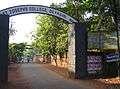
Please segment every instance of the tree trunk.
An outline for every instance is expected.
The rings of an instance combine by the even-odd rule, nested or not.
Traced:
[[[58,66],[57,59],[57,55],[53,55],[53,59],[55,62],[56,66]]]

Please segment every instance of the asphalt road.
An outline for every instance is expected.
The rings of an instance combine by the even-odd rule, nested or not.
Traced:
[[[64,79],[63,77],[59,75],[54,72],[43,67],[42,65],[38,64],[21,64],[21,69],[20,69],[22,77],[28,81],[30,85],[31,89],[92,89],[88,86],[86,86],[77,82],[76,82],[73,80]]]

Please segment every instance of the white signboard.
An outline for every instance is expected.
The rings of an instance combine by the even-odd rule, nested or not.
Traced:
[[[4,9],[0,11],[0,14],[5,15],[14,16],[19,14],[34,13],[38,13],[52,15],[60,18],[65,20],[66,21],[70,23],[74,23],[78,21],[68,15],[62,12],[49,7],[38,5],[19,5],[21,6],[16,6]]]
[[[100,56],[96,56],[92,55],[94,56],[88,56],[87,65],[87,70],[89,74],[94,74],[101,71],[102,67],[102,57]]]

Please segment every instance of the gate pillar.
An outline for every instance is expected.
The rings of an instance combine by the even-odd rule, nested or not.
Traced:
[[[9,16],[5,15],[0,15],[0,83],[6,83],[8,80],[8,45],[9,31]]]
[[[69,43],[68,48],[68,61],[69,59],[68,65],[68,69],[70,77],[73,77],[77,79],[85,78],[87,75],[87,30],[85,26],[86,25],[84,25],[81,23],[76,23],[74,24],[70,24],[70,29],[68,33],[69,40],[68,41],[68,45]]]

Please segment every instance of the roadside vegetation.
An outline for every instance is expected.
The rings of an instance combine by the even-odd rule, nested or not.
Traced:
[[[112,47],[109,40],[110,40],[111,35],[109,34],[114,33],[116,34],[116,29],[115,25],[116,25],[113,13],[113,10],[111,9],[113,5],[112,0],[72,0],[66,0],[66,2],[58,5],[54,4],[51,5],[51,7],[59,10],[66,13],[71,16],[78,20],[79,22],[84,23],[85,23],[86,27],[87,27],[88,33],[93,33],[92,35],[94,38],[94,33],[97,33],[97,37],[95,37],[95,41],[91,40],[89,41],[88,39],[88,49],[98,49],[102,50],[106,48],[110,47]],[[57,67],[58,63],[57,65],[58,58],[62,63],[63,59],[65,59],[67,63],[68,42],[68,35],[69,25],[65,22],[62,20],[52,16],[44,15],[38,15],[36,18],[37,27],[34,35],[34,40],[32,43],[32,45],[36,52],[41,55],[45,58],[51,58],[55,63]],[[103,36],[103,34],[105,39],[101,39],[102,35]],[[114,44],[113,48],[117,47],[116,46],[116,44]],[[115,36],[117,35],[114,35],[115,39],[116,38]],[[89,37],[88,38],[89,40]]]

